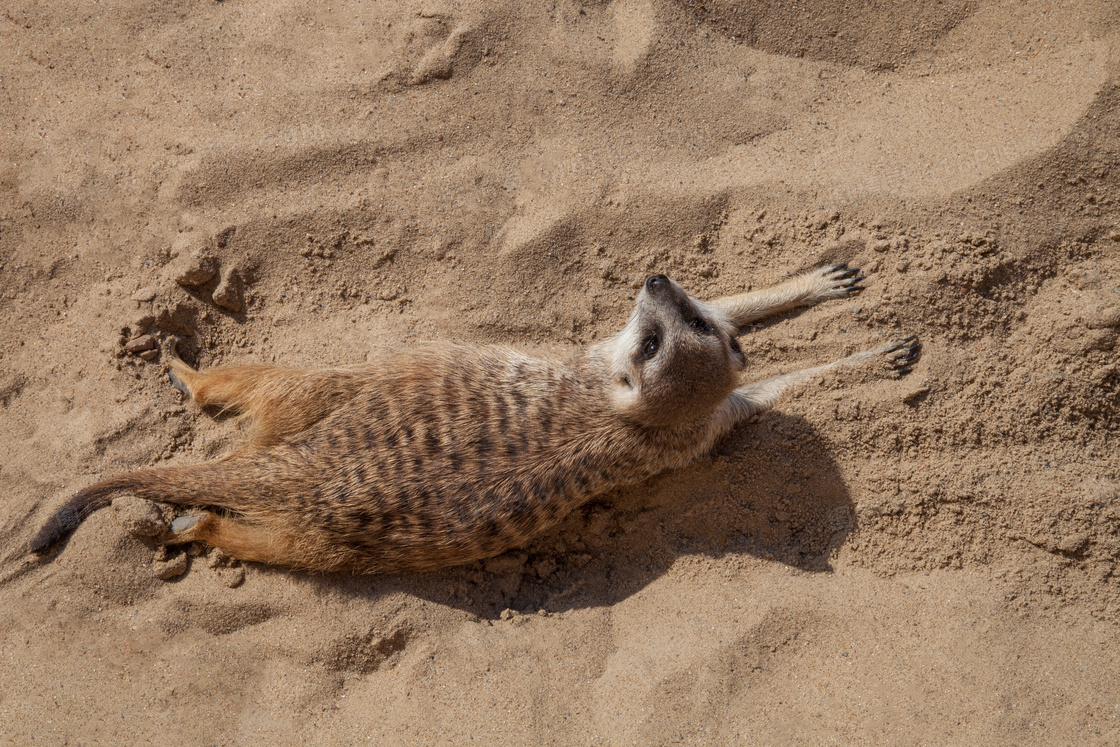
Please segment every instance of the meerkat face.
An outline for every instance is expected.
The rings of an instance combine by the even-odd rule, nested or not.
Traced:
[[[646,425],[661,426],[685,422],[708,415],[736,386],[745,361],[734,335],[734,326],[717,310],[691,297],[675,282],[662,274],[647,278],[626,328],[609,343],[609,364],[611,371],[611,399],[616,409]]]

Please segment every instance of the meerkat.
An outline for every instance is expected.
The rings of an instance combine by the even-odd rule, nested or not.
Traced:
[[[233,366],[198,372],[171,353],[169,372],[172,383],[197,404],[235,410],[250,420],[248,443],[222,458],[196,465],[154,467],[112,477],[81,490],[50,519],[31,543],[31,551],[41,555],[122,490],[153,501],[204,508],[172,520],[166,544],[205,542],[235,558],[314,571],[392,572],[428,570],[483,559],[526,544],[592,497],[691,463],[737,424],[772,407],[787,388],[841,367],[878,361],[885,372],[898,376],[909,372],[921,349],[915,337],[888,343],[831,363],[744,385],[741,378],[746,362],[736,338],[751,322],[782,311],[849,296],[862,290],[860,271],[843,264],[815,269],[771,288],[701,302],[663,274],[646,279],[622,332],[563,361],[532,357],[509,348],[446,345],[393,356],[372,364],[323,370],[300,370],[263,366]]]

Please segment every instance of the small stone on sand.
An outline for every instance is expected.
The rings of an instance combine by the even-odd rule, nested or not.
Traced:
[[[153,537],[161,535],[167,531],[167,524],[158,508],[152,502],[130,495],[122,495],[115,498],[112,503],[112,508],[117,519],[129,534],[136,537]]]

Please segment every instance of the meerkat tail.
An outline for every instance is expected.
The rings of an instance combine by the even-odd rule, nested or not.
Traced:
[[[113,494],[121,490],[128,489],[132,484],[131,475],[123,475],[100,482],[81,490],[50,518],[35,537],[31,544],[31,552],[42,555],[61,539],[79,526],[83,520],[95,511],[109,505]]]
[[[216,473],[228,481],[228,475],[215,469],[216,463],[198,465],[151,468],[118,475],[101,481],[79,491],[50,518],[32,541],[30,547],[31,553],[42,554],[75,529],[91,514],[110,505],[114,494],[126,491],[143,498],[169,503],[209,503],[219,506],[222,502],[220,497],[207,495],[203,486],[212,484]]]

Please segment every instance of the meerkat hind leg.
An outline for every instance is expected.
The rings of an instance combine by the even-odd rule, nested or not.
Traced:
[[[846,263],[820,267],[769,288],[714,299],[708,303],[725,313],[728,318],[740,331],[749,323],[781,312],[800,307],[814,305],[826,300],[844,298],[857,294],[865,288],[858,283],[865,279],[859,268],[849,268]]]
[[[172,534],[165,544],[183,544],[196,541],[204,542],[221,550],[231,557],[241,560],[288,566],[300,566],[303,559],[294,537],[285,535],[270,528],[239,519],[208,512],[177,517],[171,524]]]
[[[253,441],[258,444],[274,443],[299,434],[353,398],[360,389],[364,379],[359,370],[335,369],[316,370],[288,369],[264,365],[224,366],[199,372],[172,354],[169,365],[168,374],[172,384],[200,406],[214,406],[246,416],[251,420]]]

